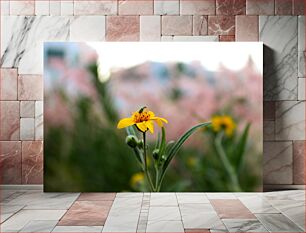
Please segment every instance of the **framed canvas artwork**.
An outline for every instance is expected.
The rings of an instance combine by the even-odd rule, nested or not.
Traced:
[[[193,192],[262,191],[263,126],[263,44],[258,42],[243,43],[173,42],[92,42],[85,43],[62,42],[45,42],[44,47],[44,191],[69,192]]]

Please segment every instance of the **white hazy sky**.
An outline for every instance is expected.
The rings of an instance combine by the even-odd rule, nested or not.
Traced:
[[[263,66],[263,42],[224,42],[220,43],[216,42],[88,42],[87,44],[95,49],[99,56],[100,71],[102,75],[108,76],[111,69],[120,67],[127,68],[147,61],[166,62],[172,61],[188,63],[194,61],[200,61],[204,67],[209,70],[213,71],[219,68],[220,63],[233,70],[240,70],[245,64],[251,56],[259,72],[262,74]]]

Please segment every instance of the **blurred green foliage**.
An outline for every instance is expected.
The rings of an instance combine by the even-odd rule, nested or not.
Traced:
[[[131,184],[132,176],[140,172],[135,155],[125,142],[126,135],[124,130],[117,130],[118,114],[114,106],[112,98],[108,92],[107,82],[99,82],[96,64],[92,64],[88,68],[93,77],[93,81],[98,97],[99,106],[90,99],[82,95],[72,102],[61,92],[61,97],[67,106],[73,106],[72,127],[57,127],[45,122],[44,163],[44,191],[58,191],[81,192],[100,191],[109,192],[132,191],[145,191],[149,190],[145,182],[135,186]],[[203,139],[203,147],[205,151],[186,146],[181,149],[171,163],[160,191],[234,191],[228,176],[219,158],[214,143],[216,134],[206,131],[197,132]],[[237,133],[232,137],[223,139],[224,148],[228,153],[229,159],[235,168],[242,191],[256,191],[261,188],[261,175],[257,167],[261,168],[261,162],[262,154],[250,157],[248,151],[252,151],[256,145],[245,142],[247,146],[245,155],[237,159],[236,152],[230,153],[234,145],[237,150],[237,138],[242,136]],[[185,68],[182,64],[178,64],[178,72],[185,72]],[[174,99],[178,98],[179,94],[175,92],[172,97]],[[149,160],[153,161],[152,154],[148,154]],[[154,169],[152,161],[148,169]],[[154,149],[154,145],[149,145],[150,149]],[[101,111],[104,116],[101,118]]]

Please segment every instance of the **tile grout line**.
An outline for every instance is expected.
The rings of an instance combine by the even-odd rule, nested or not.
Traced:
[[[143,193],[143,196],[140,211],[137,226],[136,232],[146,232],[147,225],[148,221],[149,209],[150,205],[150,201],[151,193]],[[144,210],[146,211],[143,211]]]
[[[299,225],[295,223],[296,222],[292,219],[291,218],[290,216],[285,213],[285,211],[282,211],[278,206],[274,205],[273,206],[273,202],[272,204],[269,199],[263,199],[265,200],[276,210],[280,212],[278,213],[271,213],[277,215],[281,214],[282,215],[288,219],[292,222],[293,222],[294,226],[295,224],[296,226],[304,231],[306,231],[302,228],[303,227]],[[270,213],[261,213],[259,214],[265,215],[272,214]],[[297,202],[299,201],[293,200],[291,201]],[[304,206],[305,204],[305,199],[304,201]],[[257,217],[255,213],[256,219]],[[304,217],[305,219],[305,216]]]
[[[177,203],[178,209],[180,214],[181,222],[185,233],[185,228],[183,220],[181,211],[178,199],[177,195],[177,191],[175,194],[175,195]]]

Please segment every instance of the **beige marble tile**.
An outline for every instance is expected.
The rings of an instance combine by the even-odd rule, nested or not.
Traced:
[[[209,199],[236,199],[236,196],[232,193],[216,192],[208,192],[210,193],[206,193],[206,195],[208,198]]]
[[[112,205],[113,201],[76,201],[70,208],[57,225],[66,226],[97,226],[104,225],[110,209]]]
[[[58,221],[56,220],[31,220],[33,221],[29,221],[20,231],[21,232],[25,232],[29,233],[31,232],[35,233],[36,232],[51,232],[56,225]]]
[[[1,221],[0,220],[1,224],[3,222],[19,211],[25,206],[23,205],[14,205],[2,204],[0,205],[1,211],[0,219]]]
[[[193,17],[193,35],[196,36],[207,35],[208,33],[208,20],[207,16],[203,16],[195,15]]]
[[[302,229],[300,228],[296,225],[290,220],[283,215],[281,214],[256,214],[256,216],[259,220],[264,226],[267,229],[271,232],[302,232]]]
[[[14,232],[19,231],[28,224],[29,221],[38,220],[58,220],[63,216],[66,211],[67,210],[21,210],[1,225],[1,230],[5,232]]]
[[[150,202],[150,206],[178,206],[177,198],[176,197],[175,193],[152,193],[151,195]]]
[[[181,221],[149,221],[147,225],[146,233],[147,232],[171,232],[184,233],[184,230],[183,225]]]
[[[292,15],[292,0],[275,0],[275,15]]]
[[[257,220],[250,220],[232,219],[224,219],[223,221],[229,232],[270,232]]]
[[[181,36],[192,35],[192,16],[162,16],[162,35],[172,35]]]
[[[275,209],[269,202],[258,196],[246,196],[244,197],[240,197],[239,199],[251,212],[255,214],[258,213],[280,213],[279,210]]]
[[[305,90],[306,86],[305,82],[305,78],[298,78],[298,100],[306,100],[305,97]]]
[[[235,17],[233,16],[209,16],[208,19],[208,35],[234,35],[235,33]]]
[[[17,69],[1,69],[0,72],[1,72],[0,75],[0,100],[17,100]]]
[[[19,101],[1,101],[0,108],[1,115],[0,116],[0,129],[1,127],[0,134],[0,140],[4,141],[15,140],[19,140],[20,136],[20,116],[19,105]]]
[[[70,17],[48,16],[31,17],[17,16],[4,16],[3,20],[1,20],[1,44],[2,64],[3,67],[18,67],[18,74],[26,74],[25,76],[32,74],[43,74],[43,41],[64,41],[69,40],[69,27]],[[40,85],[40,89],[36,89],[36,85],[32,84],[32,89],[28,90],[23,94],[26,96],[32,93],[32,90],[40,94],[42,93],[42,76],[41,78],[41,82],[35,82]],[[18,87],[20,92],[20,82]],[[28,99],[20,99],[23,100],[30,100]],[[39,96],[42,98],[42,95]]]
[[[180,204],[180,210],[184,227],[184,228],[189,229],[210,229],[220,220],[211,204],[210,203],[208,204]]]
[[[164,221],[164,220],[168,221],[173,221],[177,220],[177,221],[181,220],[181,216],[180,214],[179,207],[177,206],[153,206],[149,208],[148,222],[149,221]]]
[[[27,190],[25,191],[20,191],[19,193],[13,194],[13,197],[9,197],[6,204],[13,205],[25,205],[24,209],[27,210],[64,210],[64,212],[71,207],[71,205],[75,202],[79,195],[79,193],[57,193],[53,192],[47,193],[42,192],[42,190]],[[37,152],[31,151],[33,147],[32,145],[28,153],[29,155],[29,166],[33,160],[41,158],[41,155],[37,155]],[[39,220],[44,220],[43,218]],[[31,155],[33,158],[32,160]]]
[[[35,140],[43,140],[43,101],[35,101]]]
[[[264,142],[263,170],[263,180],[265,184],[293,184],[292,171],[293,167],[292,160],[292,141],[283,142]]]
[[[276,117],[275,126],[276,140],[305,140],[305,102],[299,101],[280,101],[276,103]]]
[[[33,0],[11,0],[10,3],[10,15],[34,15],[35,13],[35,1]]]
[[[183,15],[214,15],[216,11],[216,5],[215,0],[203,0],[199,1],[189,0],[181,0],[180,3],[180,14]]]
[[[5,0],[0,2],[1,6],[1,15],[9,15],[10,13],[10,2],[9,0]]]
[[[105,16],[76,16],[78,17],[73,17],[70,22],[70,40],[73,41],[104,41],[105,39],[105,29],[106,23]]]
[[[216,0],[216,14],[219,15],[245,15],[246,13],[246,0]]]
[[[82,194],[78,197],[78,201],[113,201],[115,199],[116,195],[116,193],[80,193]]]
[[[302,16],[298,16],[298,77],[302,78],[306,78],[305,73],[305,58],[306,54],[305,45],[305,17],[304,15]],[[305,85],[304,88],[305,90]]]
[[[153,0],[140,0],[142,1],[136,0],[118,0],[118,7],[119,7],[118,11],[119,15],[152,15],[153,13]]]
[[[236,16],[236,28],[235,26],[236,31],[235,35],[236,41],[259,41],[258,16]]]
[[[36,0],[35,3],[35,14],[36,16],[41,15],[50,15],[50,4],[49,0]]]
[[[297,100],[297,77],[298,73],[297,48],[298,44],[297,21],[297,16],[259,16],[259,40],[263,42],[265,46],[264,49],[264,61],[273,61],[264,66],[264,100]]]
[[[210,201],[216,211],[218,215],[221,219],[256,219],[256,218],[253,213],[252,213],[244,206],[240,200],[234,199],[210,199]]]
[[[302,0],[293,0],[293,15],[304,15],[305,13],[305,2]]]
[[[63,0],[61,2],[61,15],[64,16],[69,15],[73,15],[74,13],[74,1],[72,0],[69,1]]]
[[[305,184],[305,141],[294,141],[293,144],[293,183],[296,184]]]
[[[179,0],[155,0],[154,3],[154,14],[157,15],[179,15]]]
[[[42,184],[43,182],[43,142],[41,141],[23,141],[22,144],[22,183],[25,184]]]
[[[219,41],[218,36],[162,36],[161,40],[164,41],[171,41],[188,42],[217,42]]]
[[[50,0],[50,15],[53,16],[60,16],[61,14],[61,1],[54,1]]]
[[[8,141],[2,142],[0,140],[0,164],[2,173],[1,178],[1,183],[4,184],[21,184],[21,142],[19,141]]]
[[[61,232],[69,232],[74,233],[78,232],[87,233],[91,232],[94,233],[101,232],[103,228],[103,226],[56,226],[53,230],[52,232],[56,233]]]
[[[20,117],[29,118],[33,118],[35,115],[35,101],[20,101]]]
[[[107,16],[106,21],[106,40],[109,41],[139,41],[140,29],[139,16]]]
[[[18,78],[18,99],[21,100],[42,100],[43,98],[43,77],[40,75],[19,75]]]
[[[192,203],[203,204],[208,204],[210,203],[205,193],[176,193],[177,199],[179,204],[188,204]]]
[[[74,1],[74,15],[116,15],[117,13],[117,0],[107,0],[103,1]]]
[[[161,35],[161,17],[159,16],[140,16],[140,41],[160,41]]]
[[[20,139],[23,140],[34,140],[35,136],[35,127],[34,118],[21,118],[20,121]]]
[[[249,15],[274,15],[274,0],[246,0],[246,14]]]

